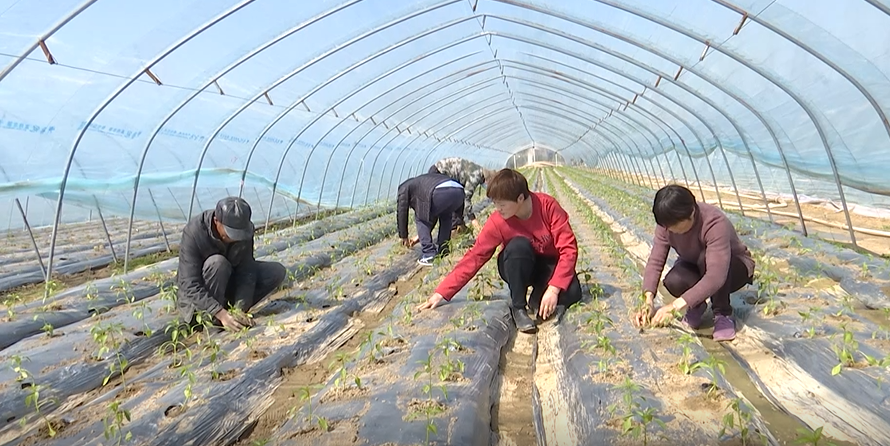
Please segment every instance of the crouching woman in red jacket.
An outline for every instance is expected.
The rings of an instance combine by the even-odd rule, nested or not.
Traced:
[[[559,318],[567,308],[581,300],[581,286],[575,270],[577,258],[577,242],[565,211],[554,198],[546,194],[529,191],[527,180],[520,172],[510,169],[502,169],[491,179],[487,188],[487,195],[494,203],[497,211],[489,217],[479,234],[474,245],[458,263],[454,269],[441,283],[427,301],[417,306],[418,310],[431,309],[450,299],[465,286],[492,256],[499,245],[503,248],[497,258],[499,274],[509,287],[512,303],[512,314],[517,327],[521,332],[533,332],[535,327],[526,310],[528,308],[545,320],[554,315]],[[526,300],[530,285],[533,293]]]

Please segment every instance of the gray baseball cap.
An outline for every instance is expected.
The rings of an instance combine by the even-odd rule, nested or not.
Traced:
[[[252,239],[254,235],[254,226],[251,220],[252,211],[248,203],[241,198],[232,196],[224,198],[217,203],[214,216],[224,226],[226,234],[229,238],[235,241],[243,241]]]

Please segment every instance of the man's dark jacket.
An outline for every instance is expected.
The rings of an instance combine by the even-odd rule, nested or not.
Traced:
[[[434,173],[427,173],[409,179],[402,183],[398,189],[398,203],[397,208],[398,230],[399,236],[404,239],[408,237],[408,207],[414,210],[416,218],[425,222],[431,222],[431,214],[432,196],[434,191],[437,186],[447,181],[453,181],[447,176]],[[463,207],[459,211],[463,213]]]
[[[217,254],[225,256],[233,268],[231,282],[236,288],[226,295],[234,297],[233,301],[244,298],[252,298],[256,282],[256,262],[254,256],[254,239],[228,244],[223,243],[214,228],[213,221],[214,210],[209,210],[192,218],[185,226],[180,244],[179,263],[177,276],[178,294],[177,304],[182,321],[189,322],[196,311],[205,311],[211,315],[224,308],[205,288],[203,273],[204,262],[211,256]]]

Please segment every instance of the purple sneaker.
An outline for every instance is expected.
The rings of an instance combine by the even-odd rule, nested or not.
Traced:
[[[690,328],[694,329],[698,329],[702,324],[702,319],[706,309],[707,309],[707,303],[702,303],[697,306],[689,308],[686,312],[683,318],[683,322],[687,324]]]
[[[720,342],[735,340],[736,334],[735,324],[732,316],[719,315],[715,315],[715,321],[713,337],[714,340]]]

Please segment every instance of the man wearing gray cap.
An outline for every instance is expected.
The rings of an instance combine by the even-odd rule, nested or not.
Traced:
[[[180,246],[177,280],[178,290],[177,306],[184,322],[195,322],[196,312],[206,312],[225,328],[238,331],[253,322],[237,313],[245,313],[279,286],[286,276],[286,269],[281,263],[257,261],[254,257],[254,226],[251,220],[251,208],[245,200],[237,197],[227,197],[218,202],[215,210],[208,210],[192,218],[184,228]],[[240,310],[233,314],[229,312],[229,308]]]

